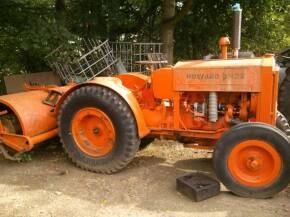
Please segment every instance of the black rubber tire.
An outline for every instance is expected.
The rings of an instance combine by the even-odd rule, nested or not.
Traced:
[[[288,121],[290,121],[290,84],[290,66],[286,71],[286,75],[279,88],[278,103],[278,110],[285,116]]]
[[[279,111],[277,111],[276,120],[276,127],[285,133],[289,140],[290,136],[290,127],[288,122],[285,116]]]
[[[244,197],[259,198],[268,198],[273,196],[277,193],[284,189],[288,184],[290,180],[290,146],[287,137],[280,130],[269,125],[264,124],[260,123],[244,123],[236,126],[232,128],[222,136],[215,146],[213,158],[214,169],[219,180],[231,191],[237,195]],[[231,151],[237,144],[241,142],[250,139],[257,139],[265,141],[269,143],[273,146],[280,156],[283,164],[280,174],[276,181],[271,184],[264,187],[251,187],[243,185],[237,181],[235,179],[230,173],[227,164],[228,157]]]
[[[128,104],[114,91],[102,86],[86,86],[78,89],[73,92],[67,97],[62,106],[58,118],[59,134],[65,150],[71,160],[80,168],[94,172],[110,174],[110,173],[114,173],[124,168],[134,157],[139,147],[140,141],[138,136],[137,125],[133,114]],[[111,120],[114,126],[116,134],[115,144],[111,152],[104,156],[100,157],[91,157],[82,152],[77,145],[71,133],[71,123],[75,113],[86,107],[94,107],[104,112]]]
[[[145,137],[143,138],[142,138],[139,146],[139,150],[142,150],[148,147],[155,139],[156,138],[150,137]]]

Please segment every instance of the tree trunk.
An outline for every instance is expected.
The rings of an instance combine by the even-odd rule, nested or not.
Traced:
[[[66,7],[65,0],[55,0],[56,17],[56,21],[59,27],[65,26],[65,19]]]
[[[191,9],[193,4],[193,0],[186,0],[183,5],[181,9],[177,14],[176,11],[176,0],[163,0],[162,8],[163,10],[162,22],[160,35],[161,41],[163,44],[163,50],[162,48],[163,53],[165,53],[169,64],[173,64],[174,58],[174,33],[176,25],[184,18]]]
[[[163,3],[162,8],[163,6],[163,12],[161,30],[161,41],[163,44],[163,53],[167,54],[166,55],[166,59],[167,59],[169,64],[173,64],[174,43],[174,35],[175,25],[169,20],[173,20],[175,15],[175,0],[164,0]]]

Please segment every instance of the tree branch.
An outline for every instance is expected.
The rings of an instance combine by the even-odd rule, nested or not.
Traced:
[[[168,25],[172,25],[174,26],[180,22],[188,13],[191,9],[193,4],[193,0],[186,0],[186,1],[179,12],[173,17],[167,20],[165,20],[164,19],[163,24]]]
[[[140,14],[137,19],[137,21],[133,24],[135,25],[127,26],[118,26],[114,28],[113,32],[117,34],[126,33],[134,33],[140,31],[143,27],[148,17],[156,11],[158,6],[160,5],[160,1],[158,0],[154,0],[146,11],[143,15]]]

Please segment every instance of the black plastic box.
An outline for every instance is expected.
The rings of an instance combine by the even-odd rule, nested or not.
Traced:
[[[197,202],[210,198],[219,194],[220,190],[220,183],[216,180],[206,175],[199,173],[191,173],[178,177],[176,180],[176,187],[179,192],[187,196],[194,201]]]

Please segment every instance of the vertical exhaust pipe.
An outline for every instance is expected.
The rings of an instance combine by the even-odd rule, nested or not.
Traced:
[[[232,39],[232,44],[233,54],[233,58],[238,58],[239,56],[239,52],[241,41],[241,28],[242,14],[242,10],[239,3],[237,3],[232,6],[233,14],[233,22]]]

